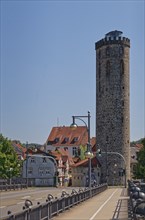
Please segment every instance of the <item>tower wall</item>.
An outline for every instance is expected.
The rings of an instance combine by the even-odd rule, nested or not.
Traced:
[[[103,153],[102,154],[102,182],[107,180],[108,184],[113,185],[124,184],[125,176],[121,176],[122,170],[126,168],[126,176],[128,180],[130,177],[130,135],[130,106],[129,65],[129,60],[130,40],[126,38],[119,35],[123,32],[114,31],[107,34],[105,38],[95,43],[96,55],[96,133],[97,147],[101,149]],[[107,152],[116,152],[121,154],[123,158],[115,154],[107,154]]]

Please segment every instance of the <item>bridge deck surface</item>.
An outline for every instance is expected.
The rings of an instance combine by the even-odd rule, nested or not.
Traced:
[[[88,200],[62,213],[57,216],[53,217],[53,220],[111,220],[109,219],[116,220],[118,219],[123,220],[128,220],[128,202],[127,189],[125,188],[108,188],[107,190]]]

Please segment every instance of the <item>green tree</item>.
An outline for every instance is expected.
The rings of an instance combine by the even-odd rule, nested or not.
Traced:
[[[141,179],[145,180],[145,137],[142,141],[143,146],[141,150],[138,152],[137,159],[138,162],[135,168],[134,174],[135,178]]]
[[[16,153],[13,147],[12,146],[11,141],[6,138],[1,134],[0,135],[0,178],[10,178],[16,176],[18,176],[20,174],[21,162],[22,161],[19,161]]]

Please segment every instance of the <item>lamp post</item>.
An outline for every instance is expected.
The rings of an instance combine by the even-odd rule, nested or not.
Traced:
[[[124,169],[125,173],[124,185],[126,189],[126,161],[123,155],[117,152],[103,152],[99,149],[97,151],[97,155],[98,153],[100,157],[101,155],[102,154],[106,154],[107,153],[107,156],[109,154],[113,155],[114,154],[119,156],[123,159],[124,163],[125,171]]]
[[[85,154],[85,155],[88,160],[88,169],[89,179],[88,177],[89,183],[89,189],[91,189],[91,159],[93,155],[91,151],[90,135],[90,116],[91,118],[90,113],[88,110],[88,115],[84,116],[85,115],[81,116],[72,116],[73,122],[70,127],[72,128],[76,128],[77,126],[76,122],[75,124],[75,119],[81,120],[85,125],[87,129],[88,135],[87,151]],[[86,123],[82,118],[87,118],[88,120],[88,126]]]
[[[10,186],[11,184],[11,173],[13,170],[14,169],[10,167],[9,171],[10,175]]]
[[[28,187],[28,142],[26,142],[26,150],[27,148],[26,153],[26,187]]]

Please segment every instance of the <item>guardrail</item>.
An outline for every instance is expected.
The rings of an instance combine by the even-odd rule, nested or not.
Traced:
[[[17,190],[27,188],[27,184],[7,184],[3,185],[0,185],[0,191],[4,191],[13,190]]]
[[[145,194],[142,190],[139,183],[139,185],[137,185],[131,181],[128,181],[128,194],[130,198],[129,203],[129,213],[132,220],[140,220],[145,219]]]
[[[0,191],[3,191],[16,190],[27,188],[27,184],[28,186],[26,179],[24,178],[19,177],[19,178],[3,179],[0,178]]]
[[[62,194],[60,198],[55,198],[50,194],[48,194],[47,198],[45,203],[41,204],[38,201],[37,206],[33,207],[33,204],[31,200],[26,200],[25,202],[25,206],[23,207],[23,211],[22,211],[18,213],[10,213],[12,212],[8,211],[8,216],[2,219],[5,220],[43,220],[50,219],[56,215],[67,210],[76,205],[100,193],[107,189],[107,184],[103,184],[90,188],[92,189],[87,188],[83,189],[80,188],[77,192],[74,188],[71,193],[72,194],[68,194],[66,191],[62,191]]]

